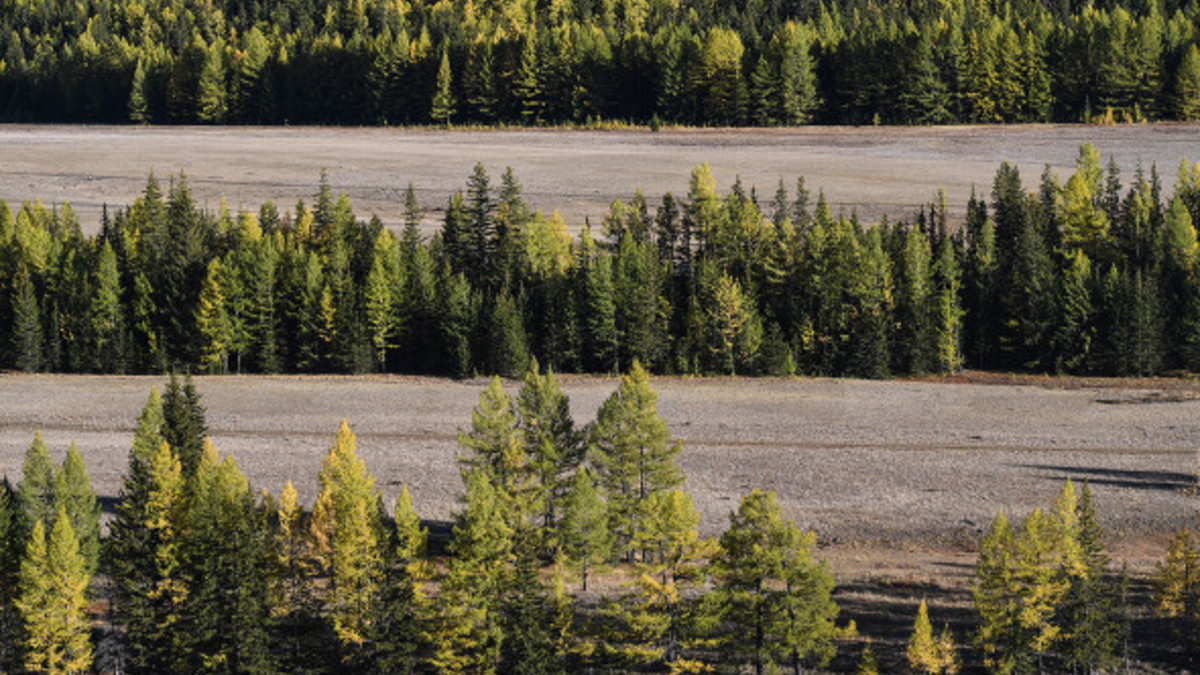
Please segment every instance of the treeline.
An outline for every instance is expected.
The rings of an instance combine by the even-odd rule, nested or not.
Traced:
[[[1085,145],[1066,183],[1047,169],[1035,191],[1027,190],[1016,168],[1005,163],[997,171],[989,202],[973,195],[964,226],[950,230],[943,196],[909,220],[866,227],[852,215],[833,215],[822,193],[813,201],[801,178],[790,192],[784,184],[766,204],[739,182],[722,196],[706,165],[694,170],[685,199],[666,194],[654,210],[642,195],[614,203],[596,236],[587,226],[573,239],[560,217],[530,213],[511,169],[495,188],[482,165],[449,201],[442,230],[425,242],[418,229],[422,210],[409,188],[402,234],[356,218],[345,195],[336,198],[324,178],[311,209],[301,201],[287,217],[268,201],[256,214],[198,210],[181,175],[164,195],[153,176],[135,204],[104,217],[98,235],[84,236],[69,206],[51,210],[35,201],[13,213],[0,202],[0,366],[24,370],[114,373],[198,370],[209,372],[400,372],[468,376],[475,373],[521,376],[532,357],[560,372],[624,372],[636,360],[653,372],[884,377],[895,374],[950,373],[962,367],[1117,375],[1200,369],[1200,257],[1194,220],[1200,216],[1200,170],[1181,165],[1172,197],[1165,199],[1157,172],[1138,172],[1127,190],[1114,163],[1103,169],[1098,151]]]
[[[853,622],[839,626],[834,579],[826,564],[813,559],[816,537],[783,517],[773,493],[749,492],[716,540],[698,535],[699,517],[675,462],[681,446],[671,441],[644,370],[635,366],[586,427],[576,427],[555,377],[534,367],[515,398],[495,379],[480,396],[469,430],[459,432],[461,474],[465,490],[448,542],[432,542],[405,487],[389,510],[356,450],[356,438],[344,421],[322,464],[316,501],[306,509],[290,482],[276,495],[255,492],[230,456],[222,459],[205,436],[204,410],[192,385],[173,379],[164,398],[153,391],[138,420],[127,470],[106,539],[100,539],[99,507],[76,448],[56,467],[39,434],[27,452],[19,484],[0,483],[0,664],[6,672],[255,673],[459,673],[674,672],[805,672],[826,667],[844,642],[860,637]],[[1069,480],[1050,511],[1035,510],[1018,525],[999,515],[981,542],[973,586],[972,650],[961,650],[947,625],[936,640],[923,600],[904,654],[883,654],[885,664],[907,661],[912,673],[957,673],[964,663],[995,673],[1101,672],[1134,658],[1127,578],[1110,569],[1086,484],[1080,495]],[[1195,657],[1198,595],[1195,542],[1182,532],[1155,576],[1155,611],[1174,618],[1187,657]],[[869,639],[855,673],[880,672]],[[604,572],[601,588],[588,587],[597,570]]]
[[[900,124],[1129,121],[1200,118],[1200,56],[1196,0],[1086,2],[1029,0],[816,1],[600,0],[497,2],[398,0],[243,0],[143,2],[114,0],[68,3],[6,0],[0,4],[0,120],[272,124],[549,124],[612,121],[701,125]]]

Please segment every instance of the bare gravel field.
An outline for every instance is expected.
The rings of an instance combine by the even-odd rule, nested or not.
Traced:
[[[588,219],[597,224],[614,198],[629,198],[639,187],[654,205],[664,192],[686,193],[690,169],[708,161],[723,192],[739,177],[768,202],[781,178],[791,187],[802,174],[814,192],[823,186],[834,208],[854,209],[870,223],[883,215],[906,217],[943,187],[947,192],[952,216],[961,215],[973,187],[986,196],[1000,160],[1018,164],[1028,186],[1033,187],[1047,164],[1064,176],[1070,174],[1079,145],[1091,141],[1120,164],[1128,182],[1136,166],[1157,167],[1169,192],[1181,157],[1200,160],[1200,124],[1160,124],[1109,127],[1034,125],[1004,127],[870,128],[819,127],[761,130],[568,131],[556,130],[464,131],[364,128],[235,128],[99,126],[0,126],[0,197],[12,203],[35,198],[54,204],[71,202],[87,231],[97,230],[101,205],[124,206],[140,193],[151,170],[164,180],[185,170],[198,202],[214,210],[223,194],[232,208],[255,209],[268,198],[289,212],[299,197],[311,198],[323,167],[335,189],[347,192],[362,218],[376,212],[389,226],[400,223],[404,188],[411,181],[428,212],[427,228],[434,227],[450,193],[462,187],[476,161],[484,163],[497,180],[505,165],[515,168],[533,208],[560,211],[574,229]]]
[[[719,532],[741,495],[755,487],[777,491],[786,514],[818,532],[828,554],[850,575],[887,572],[902,578],[927,578],[943,573],[948,562],[969,562],[979,536],[999,508],[1018,517],[1053,500],[1065,478],[1089,479],[1115,554],[1143,571],[1162,555],[1169,532],[1195,520],[1196,451],[1200,446],[1200,390],[1192,385],[1163,381],[1097,385],[1086,381],[1054,386],[895,381],[655,378],[660,411],[684,446],[681,462],[708,534]],[[485,382],[403,377],[225,377],[197,378],[216,448],[234,455],[255,486],[276,493],[291,478],[307,504],[314,498],[320,462],[344,416],[358,435],[358,448],[390,503],[402,484],[408,484],[423,517],[440,522],[451,518],[461,486],[455,462],[457,430],[470,424],[470,413]],[[164,386],[163,378],[0,375],[0,473],[18,479],[24,451],[39,428],[57,458],[76,440],[99,494],[116,497],[137,415],[152,386]],[[587,423],[618,382],[610,378],[567,376],[562,379],[578,423]]]

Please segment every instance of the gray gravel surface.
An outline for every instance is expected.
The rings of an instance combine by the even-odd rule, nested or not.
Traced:
[[[817,531],[825,545],[970,550],[998,508],[1018,517],[1052,501],[1066,477],[1091,480],[1102,522],[1116,545],[1165,540],[1168,532],[1193,521],[1196,451],[1200,446],[1200,400],[1141,388],[1081,388],[810,379],[655,379],[660,411],[684,447],[681,461],[707,533],[719,532],[741,495],[754,487],[776,491],[788,516]],[[276,493],[290,478],[307,504],[315,497],[320,463],[343,417],[358,435],[358,448],[389,503],[406,483],[423,518],[449,520],[462,487],[455,463],[457,430],[470,424],[470,412],[486,382],[405,377],[226,377],[196,378],[217,450],[233,455],[256,487]],[[136,418],[152,386],[164,387],[163,378],[0,375],[0,473],[18,479],[23,453],[40,428],[57,459],[76,440],[100,495],[117,495]],[[618,383],[614,378],[567,376],[562,378],[577,423],[587,423]]]
[[[781,178],[792,188],[797,177],[806,176],[814,198],[822,186],[835,210],[855,210],[870,223],[887,214],[892,218],[907,217],[944,187],[952,216],[961,217],[972,189],[987,197],[999,162],[1006,159],[1019,167],[1027,186],[1034,189],[1045,165],[1051,165],[1066,180],[1082,142],[1094,142],[1106,158],[1115,157],[1129,181],[1139,163],[1147,172],[1155,163],[1169,192],[1181,157],[1200,161],[1200,124],[1166,124],[1103,127],[1047,125],[881,128],[814,127],[783,129],[612,131],[513,130],[503,131],[459,131],[367,128],[58,126],[0,125],[0,197],[14,203],[38,197],[48,204],[72,203],[86,231],[98,230],[101,205],[125,206],[141,193],[152,170],[164,181],[184,170],[199,204],[215,210],[223,194],[232,209],[256,210],[267,198],[275,201],[281,212],[291,211],[298,197],[310,202],[321,170],[326,169],[333,188],[347,193],[362,218],[376,212],[389,226],[402,222],[403,190],[411,180],[427,213],[426,229],[433,230],[452,191],[462,189],[476,161],[486,164],[497,183],[505,165],[515,169],[531,205],[546,212],[559,208],[572,230],[588,219],[597,226],[614,198],[628,199],[639,187],[655,206],[663,193],[686,194],[690,169],[709,161],[720,190],[725,193],[738,176],[768,204]]]

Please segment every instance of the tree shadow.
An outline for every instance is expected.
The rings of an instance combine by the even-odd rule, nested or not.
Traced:
[[[1076,482],[1081,482],[1086,479],[1090,484],[1140,490],[1157,490],[1176,491],[1189,489],[1195,487],[1197,479],[1195,475],[1179,472],[1124,470],[1094,467],[1083,467],[1037,464],[1017,464],[1016,467],[1047,472],[1053,472],[1057,475],[1046,476],[1047,480],[1061,481],[1070,478]]]

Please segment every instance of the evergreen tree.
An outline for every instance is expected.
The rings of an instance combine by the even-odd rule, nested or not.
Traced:
[[[432,575],[432,568],[426,557],[428,530],[424,528],[413,506],[408,488],[404,485],[397,499],[394,512],[395,531],[384,554],[385,565],[379,611],[372,626],[374,653],[373,658],[378,672],[406,675],[416,672],[420,660],[424,655],[429,617],[429,599],[424,587]]]
[[[1200,119],[1200,48],[1193,44],[1188,47],[1177,72],[1175,92],[1176,98],[1176,115],[1179,120],[1195,120]]]
[[[490,372],[510,378],[517,377],[524,373],[529,363],[529,354],[526,334],[521,311],[512,297],[505,289],[495,299],[491,311],[487,339]]]
[[[597,472],[597,477],[607,494],[612,530],[617,538],[618,550],[632,555],[632,539],[641,528],[645,515],[646,500],[656,492],[673,489],[682,484],[684,478],[674,462],[681,449],[681,443],[671,443],[665,421],[658,415],[656,407],[657,396],[650,386],[648,374],[636,361],[629,374],[623,377],[617,392],[610,396],[601,407],[591,432],[589,459]]]
[[[1090,261],[1083,251],[1077,250],[1068,254],[1069,261],[1059,287],[1059,324],[1054,337],[1056,371],[1060,372],[1079,373],[1089,361],[1095,329],[1091,296],[1092,273]]]
[[[94,576],[98,567],[100,544],[100,521],[101,509],[96,496],[92,489],[86,468],[73,441],[63,463],[56,469],[54,477],[54,501],[66,511],[79,542],[79,551],[84,560],[89,577]]]
[[[518,411],[513,401],[504,390],[499,377],[494,377],[490,384],[480,395],[479,404],[472,413],[472,427],[470,432],[459,432],[459,442],[470,454],[460,458],[464,480],[471,474],[480,473],[491,481],[507,515],[513,519],[508,526],[516,528],[528,522],[533,516],[543,514],[544,500],[549,496],[539,489],[539,473],[526,448],[524,436],[518,424]]]
[[[123,548],[143,558],[118,565],[119,612],[126,629],[134,667],[141,672],[181,672],[186,670],[187,636],[181,625],[188,590],[182,568],[180,523],[184,504],[184,481],[179,461],[166,442],[161,442],[149,456],[135,460],[144,464],[144,484],[138,485],[136,511],[122,509],[133,521],[127,525]],[[153,414],[149,404],[145,413]],[[135,436],[135,454],[139,450]]]
[[[198,81],[196,118],[201,122],[219,124],[226,120],[228,109],[226,78],[224,58],[225,46],[223,40],[218,39],[205,50],[203,65]]]
[[[1154,603],[1156,615],[1177,619],[1176,631],[1185,648],[1189,660],[1194,660],[1200,645],[1200,550],[1191,531],[1185,528],[1177,532],[1170,545],[1163,563],[1159,565],[1154,576]]]
[[[456,519],[452,541],[449,569],[439,588],[436,612],[429,637],[432,649],[430,664],[440,672],[450,675],[471,673],[484,674],[497,673],[504,636],[500,610],[503,598],[511,586],[511,566],[514,548],[513,520],[499,491],[493,487],[486,471],[474,470],[465,475],[467,507]]]
[[[941,668],[940,660],[937,653],[937,644],[933,636],[932,627],[928,617],[926,602],[922,600],[919,606],[917,614],[906,650],[906,658],[913,671],[919,673],[927,673],[931,675],[939,675]]]
[[[583,364],[587,370],[595,372],[610,372],[617,369],[619,353],[611,258],[605,251],[596,252],[590,238],[590,232],[582,232],[577,266],[581,287],[577,297],[581,298],[578,316],[581,322],[579,333],[582,343]]]
[[[47,526],[52,524],[56,508],[55,503],[55,491],[54,466],[40,432],[35,432],[35,438],[25,454],[22,470],[22,478],[17,487],[17,494],[21,507],[22,516],[25,522],[31,524],[40,521]]]
[[[209,373],[228,373],[228,358],[232,336],[229,316],[226,306],[225,297],[221,287],[222,266],[219,258],[214,258],[209,263],[205,279],[201,289],[195,315],[195,324],[201,343],[200,365]]]
[[[143,59],[138,59],[133,75],[128,104],[129,120],[136,124],[147,124],[151,122],[149,95],[149,82],[146,70],[146,65]]]
[[[517,411],[519,415],[519,425],[524,436],[524,449],[535,477],[537,494],[536,502],[542,505],[541,526],[551,532],[556,529],[559,515],[565,507],[564,501],[574,485],[573,474],[581,462],[585,451],[584,435],[576,429],[571,416],[569,398],[562,390],[552,369],[541,374],[537,361],[533,360],[525,374],[523,385],[517,397]]]
[[[440,123],[449,126],[451,117],[456,113],[456,101],[453,91],[453,82],[448,47],[443,45],[437,74],[435,91],[432,101],[430,112],[430,119],[436,123]]]
[[[16,603],[25,623],[25,649],[24,666],[27,671],[60,675],[91,670],[92,650],[90,630],[87,614],[87,589],[90,577],[69,518],[64,509],[60,507],[48,537],[42,520],[35,522],[21,567],[18,599]]]
[[[582,577],[582,591],[587,592],[590,569],[609,559],[614,545],[613,536],[609,528],[609,517],[604,500],[596,485],[592,472],[585,467],[575,472],[563,501],[558,537],[561,549],[569,559],[580,566]]]
[[[207,429],[205,418],[205,410],[200,401],[200,396],[190,375],[185,376],[181,384],[179,378],[172,373],[165,395],[161,399],[162,418],[161,431],[162,437],[176,454],[180,462],[185,479],[189,479],[193,476],[202,456]]]
[[[25,264],[20,264],[14,277],[11,298],[12,308],[11,312],[12,320],[11,347],[15,366],[20,370],[27,372],[35,372],[41,370],[44,364],[43,355],[43,334],[41,314],[39,303],[29,271]]]
[[[775,664],[789,666],[800,673],[804,663],[813,662],[819,667],[828,661],[835,653],[834,639],[850,629],[838,629],[834,622],[839,610],[831,596],[834,584],[826,565],[811,560],[816,541],[814,533],[804,533],[793,523],[784,518],[773,493],[754,490],[743,498],[737,512],[730,515],[730,526],[722,536],[717,554],[713,559],[713,570],[722,581],[717,596],[734,631],[726,645],[740,661],[750,663],[759,675]]]
[[[89,305],[90,331],[92,358],[91,368],[101,373],[122,373],[125,365],[125,341],[126,331],[121,300],[121,287],[116,254],[109,242],[105,241],[98,256],[94,287]]]
[[[15,672],[19,669],[22,655],[23,629],[24,623],[17,605],[20,588],[20,570],[25,548],[29,542],[18,496],[6,478],[0,478],[0,668]]]
[[[356,455],[356,438],[344,419],[334,443],[325,457],[319,477],[320,489],[312,514],[311,529],[318,561],[330,580],[324,599],[325,608],[343,651],[343,660],[352,663],[362,655],[361,650],[370,633],[382,574],[382,552],[379,539],[381,528],[377,506],[378,498],[372,474],[367,473],[364,462]]]
[[[200,460],[181,520],[181,569],[188,591],[182,610],[182,623],[187,626],[185,647],[192,672],[260,672],[267,667],[268,585],[267,571],[269,567],[262,531],[263,525],[246,480],[230,457],[221,462],[209,441]]]

